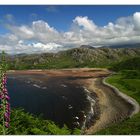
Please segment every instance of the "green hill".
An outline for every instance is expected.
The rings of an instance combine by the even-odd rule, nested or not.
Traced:
[[[113,65],[111,69],[116,71],[125,70],[140,70],[140,57],[133,57],[135,58],[130,58],[126,60],[125,60]]]
[[[33,54],[28,54],[9,56],[8,54],[7,58],[8,64],[9,69],[50,69],[52,68],[57,69],[62,68],[89,67],[109,67],[115,63],[118,63],[124,60],[131,58],[140,56],[140,48],[119,48],[115,49],[109,48],[95,48],[91,49],[90,47],[79,47],[81,48],[76,48],[56,53]]]
[[[108,78],[106,81],[107,82],[113,85],[119,89],[122,92],[132,97],[133,98],[140,104],[140,57],[133,57],[135,58],[130,58],[128,59],[113,65],[111,69],[117,71],[119,71],[118,72]],[[126,119],[121,122],[114,124],[113,124],[109,127],[98,132],[95,134],[106,135],[112,135],[110,134],[117,135],[131,135],[129,134],[136,135],[140,135],[140,111],[139,113],[135,115],[131,118]]]

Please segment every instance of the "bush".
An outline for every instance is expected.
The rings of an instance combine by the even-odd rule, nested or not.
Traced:
[[[115,71],[128,70],[139,70],[140,72],[140,57],[135,57],[133,58],[132,58],[125,60],[113,65],[112,66],[110,69]]]
[[[61,128],[53,122],[49,120],[44,120],[40,117],[33,116],[33,115],[26,112],[25,113],[23,109],[12,109],[11,113],[11,117],[10,126],[7,132],[7,134],[14,135],[66,135],[75,134],[79,134],[81,133],[79,129],[72,130],[70,129],[65,125]]]
[[[121,72],[123,80],[124,79],[140,79],[140,71],[138,70],[124,70],[122,71]]]

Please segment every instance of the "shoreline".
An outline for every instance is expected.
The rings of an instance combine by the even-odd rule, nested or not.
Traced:
[[[64,79],[69,81],[69,83],[76,83],[82,86],[85,90],[86,94],[89,99],[90,104],[90,108],[88,112],[86,115],[85,121],[83,124],[82,131],[83,129],[83,134],[93,134],[98,131],[109,126],[114,123],[121,121],[127,118],[132,116],[138,112],[139,112],[140,108],[138,103],[132,98],[123,93],[122,93],[115,87],[105,82],[106,78],[109,78],[107,77],[113,73],[106,69],[92,68],[77,68],[79,69],[74,69],[44,70],[12,70],[8,71],[8,74],[19,75],[25,75],[29,77],[31,76],[38,75],[41,77],[37,80],[48,80],[48,78],[60,77]],[[69,78],[70,77],[73,79],[69,80],[68,80]],[[48,76],[45,78],[46,74]]]
[[[84,135],[84,131],[87,130],[85,129],[91,127],[93,123],[94,124],[96,120],[97,119],[98,119],[100,112],[99,108],[98,101],[96,94],[91,92],[86,88],[88,87],[83,87],[86,93],[87,98],[90,103],[90,109],[86,115],[86,117],[84,118],[86,118],[83,123],[83,125],[81,129],[83,132]]]
[[[101,112],[97,115],[99,115],[99,119],[96,119],[94,124],[89,128],[87,128],[84,132],[84,134],[89,135],[93,134],[98,131],[107,127],[114,123],[119,122],[127,118],[132,117],[132,116],[140,111],[140,107],[137,101],[131,97],[121,92],[115,87],[105,82],[106,78],[108,78],[108,76],[104,78],[94,78],[89,82],[91,82],[89,86],[88,85],[88,90],[96,94],[98,98],[99,102],[99,108]],[[113,101],[109,101],[114,99],[119,101],[117,106],[117,101],[114,105]],[[106,90],[103,90],[103,86],[106,89]],[[109,92],[110,90],[110,94],[108,91],[107,93],[107,88]],[[120,102],[118,99],[120,98],[121,101]],[[118,110],[119,114],[117,112]],[[125,112],[125,113],[123,112],[124,110]],[[107,94],[109,93],[110,95]],[[100,87],[102,88],[99,88]],[[111,103],[108,103],[109,102]]]
[[[46,81],[46,82],[51,78],[55,78],[55,77],[64,79],[69,83],[77,84],[82,86],[85,90],[86,94],[89,99],[90,106],[88,111],[87,111],[85,115],[86,115],[85,120],[87,122],[83,122],[83,125],[82,130],[85,130],[85,126],[87,126],[89,128],[95,121],[98,117],[99,111],[98,105],[96,101],[96,94],[92,92],[92,94],[89,90],[90,93],[87,93],[88,91],[86,84],[89,79],[106,76],[110,74],[110,73],[107,69],[91,68],[82,68],[78,69],[69,69],[51,70],[14,70],[16,71],[12,70],[8,71],[9,76],[11,74],[15,76],[21,77],[21,79],[24,75],[27,77],[25,78],[30,77],[38,76],[36,77],[31,80],[34,80],[35,82],[40,81]],[[36,78],[39,79],[36,81]],[[63,85],[63,80],[62,83]],[[36,86],[35,84],[34,86]]]
[[[102,82],[103,82],[103,84],[113,89],[119,96],[125,100],[127,101],[125,102],[131,103],[129,104],[133,105],[134,109],[131,113],[129,117],[131,118],[133,115],[137,114],[140,110],[140,106],[138,102],[133,98],[122,92],[117,88],[114,86],[110,84],[105,81],[108,77],[107,77],[105,78],[104,78]]]

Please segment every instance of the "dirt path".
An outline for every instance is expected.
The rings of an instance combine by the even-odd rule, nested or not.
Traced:
[[[131,115],[132,111],[134,110],[134,106],[128,102],[120,96],[112,89],[106,85],[105,86],[102,82],[103,78],[94,78],[96,79],[92,79],[91,82],[92,84],[89,85],[89,90],[92,91],[96,93],[99,99],[99,104],[101,113],[99,119],[96,121],[94,125],[89,128],[89,129],[84,132],[87,134],[92,134],[108,126],[113,123],[120,121],[126,118]]]

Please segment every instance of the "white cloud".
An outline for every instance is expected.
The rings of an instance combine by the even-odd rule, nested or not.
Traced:
[[[31,30],[28,26],[24,25],[17,27],[18,26],[13,26],[9,25],[8,28],[12,33],[13,34],[19,38],[20,39],[26,39],[24,40],[28,39],[32,39],[34,36],[34,31],[33,33],[32,28]]]
[[[46,9],[47,12],[52,12],[50,13],[58,12],[58,10],[56,6],[50,5],[51,6],[47,6]]]
[[[136,14],[135,12],[133,16],[135,28],[139,30],[140,30],[140,12],[136,12]]]
[[[3,17],[9,22],[13,22],[14,20],[14,16],[11,14],[7,14]]]
[[[44,43],[48,43],[53,41],[54,42],[58,41],[60,39],[60,35],[56,29],[53,29],[55,28],[49,26],[48,23],[41,20],[37,21],[35,21],[32,23],[32,27],[31,28],[34,33],[34,39],[40,41]]]
[[[61,45],[54,43],[49,43],[45,44],[39,43],[33,43],[25,45],[24,43],[25,42],[21,40],[15,45],[17,46],[13,46],[6,44],[8,45],[0,45],[0,50],[4,50],[6,53],[15,54],[26,53],[26,54],[41,53],[48,52],[55,53],[59,51],[65,50],[65,48]]]
[[[31,43],[33,44],[29,44],[28,46],[33,48],[36,49],[36,52],[41,51],[42,52],[46,52],[46,51],[54,53],[58,51],[60,51],[64,49],[63,46],[55,43],[49,43],[45,44],[39,43]]]
[[[36,19],[38,18],[38,14],[34,13],[31,13],[29,17],[30,17],[31,20]]]
[[[78,16],[72,21],[79,26],[83,27],[84,30],[93,31],[97,30],[96,29],[96,26],[91,19],[90,21],[86,15],[86,17],[82,17]]]
[[[9,25],[8,28],[9,29],[11,33],[3,35],[0,35],[0,50],[3,49],[10,53],[27,53],[48,52],[54,52],[80,46],[80,45],[85,44],[89,44],[94,46],[111,45],[115,44],[140,43],[140,12],[135,12],[132,16],[126,17],[121,17],[114,22],[115,23],[110,22],[106,25],[101,27],[95,24],[94,21],[90,20],[87,16],[83,17],[79,16],[75,17],[72,22],[72,28],[69,30],[65,32],[60,32],[55,29],[55,28],[50,26],[47,22],[42,20],[34,21],[33,21],[31,25],[25,25],[17,26]]]

